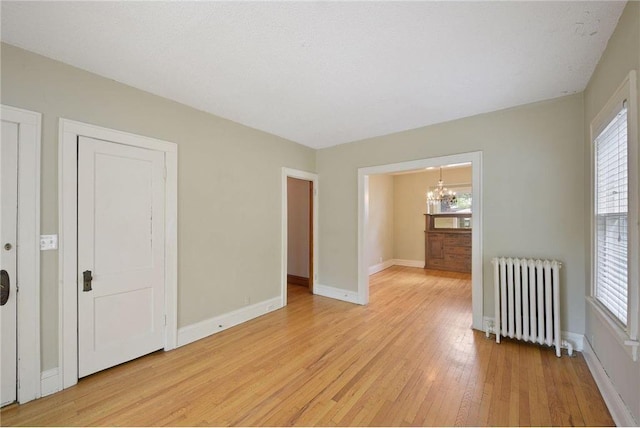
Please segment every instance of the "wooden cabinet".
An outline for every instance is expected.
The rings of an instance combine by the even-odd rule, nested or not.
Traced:
[[[425,214],[426,221],[425,234],[425,268],[463,272],[471,272],[471,227],[463,227],[470,224],[471,214]]]

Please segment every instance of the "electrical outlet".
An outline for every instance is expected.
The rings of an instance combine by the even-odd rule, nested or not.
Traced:
[[[58,248],[58,244],[57,240],[58,236],[54,234],[55,235],[41,235],[40,238],[40,249],[41,251],[50,250],[54,250]]]
[[[244,304],[247,305],[251,303],[251,299],[250,296],[246,296],[244,300]]]

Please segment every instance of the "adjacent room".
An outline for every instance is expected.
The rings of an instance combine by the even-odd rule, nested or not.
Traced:
[[[0,156],[1,418],[5,426],[454,426],[637,426],[640,422],[640,211],[637,74],[640,69],[640,1],[464,2],[427,1],[297,2],[46,2],[1,1],[0,92],[2,131]]]

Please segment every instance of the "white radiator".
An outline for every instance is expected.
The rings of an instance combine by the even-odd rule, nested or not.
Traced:
[[[572,355],[572,346],[567,342],[561,340],[560,318],[559,273],[562,264],[557,261],[510,258],[499,257],[492,260],[494,269],[495,305],[495,318],[492,330],[496,336],[496,342],[499,343],[502,336],[555,347],[556,356],[561,357],[561,344],[569,348],[569,355]]]

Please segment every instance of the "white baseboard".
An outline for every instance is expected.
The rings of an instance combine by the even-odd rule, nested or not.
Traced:
[[[351,303],[360,304],[358,293],[354,291],[346,290],[315,283],[314,288],[314,294],[339,300],[345,301]]]
[[[278,309],[282,308],[282,302],[279,296],[265,301],[261,302],[215,317],[193,324],[178,329],[177,346],[179,347],[193,342],[222,331],[260,316]]]
[[[606,373],[601,363],[587,340],[584,340],[583,349],[583,355],[591,373],[611,414],[616,426],[638,426],[638,422],[633,417],[631,413],[616,390],[614,385]]]
[[[569,342],[572,346],[574,351],[582,352],[583,350],[585,340],[584,339],[584,335],[576,333],[565,331],[561,331],[561,341],[565,341]],[[491,334],[495,334],[494,325],[495,317],[483,316],[483,326],[485,333],[488,327]],[[561,347],[567,349],[568,347],[563,344]]]
[[[395,260],[394,259],[390,259],[388,260],[383,262],[369,267],[369,275],[372,275],[388,268],[394,265]]]
[[[52,368],[54,369],[47,370],[41,373],[41,397],[44,397],[60,391],[61,389],[61,385],[58,368]]]
[[[424,260],[412,260],[398,259],[394,259],[393,262],[394,265],[409,267],[424,268],[425,263]]]
[[[395,265],[400,266],[420,268],[424,268],[424,261],[420,260],[391,259],[388,260],[369,267],[368,274],[372,275],[388,268]]]

